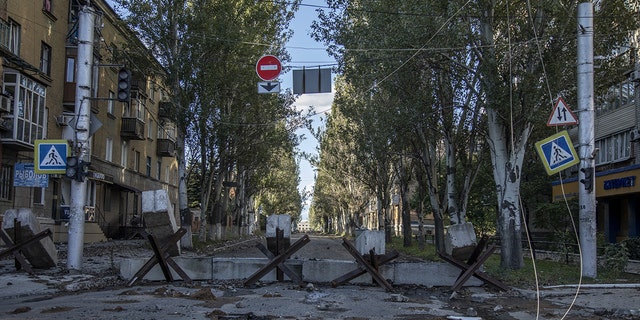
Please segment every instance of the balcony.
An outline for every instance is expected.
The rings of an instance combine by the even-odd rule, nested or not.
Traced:
[[[159,157],[173,157],[175,152],[175,143],[173,140],[167,139],[158,139],[157,142],[157,147],[156,152]]]
[[[138,118],[124,117],[122,119],[122,124],[120,134],[123,139],[128,140],[145,140],[144,133],[144,122]]]

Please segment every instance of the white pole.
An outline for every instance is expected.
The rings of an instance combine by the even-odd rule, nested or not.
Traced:
[[[94,15],[90,7],[90,1],[87,0],[80,10],[78,17],[78,48],[76,78],[75,112],[76,116],[75,138],[73,150],[81,161],[90,162],[90,157],[89,143],[90,105],[91,89],[93,61],[94,19]],[[71,197],[68,243],[67,269],[80,271],[82,267],[84,236],[84,225],[85,219],[84,206],[86,202],[86,182],[73,179],[71,182],[70,199]]]
[[[577,104],[579,112],[579,143],[581,186],[579,190],[579,230],[582,261],[582,275],[586,277],[595,278],[597,274],[596,220],[595,184],[594,137],[594,83],[593,76],[594,72],[593,43],[594,28],[593,23],[593,6],[591,2],[587,2],[578,4],[577,53]],[[591,175],[591,179],[587,179],[588,175]]]

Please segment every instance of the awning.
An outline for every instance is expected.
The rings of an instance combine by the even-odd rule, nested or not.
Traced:
[[[113,184],[114,185],[129,192],[136,193],[141,193],[142,191],[133,187],[119,183],[114,181]]]

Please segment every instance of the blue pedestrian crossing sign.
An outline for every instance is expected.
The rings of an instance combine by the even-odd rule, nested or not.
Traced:
[[[34,158],[35,172],[42,174],[63,174],[66,170],[66,161],[69,154],[69,149],[67,140],[35,140],[35,154]]]
[[[548,175],[551,175],[577,164],[580,162],[567,131],[565,130],[535,143],[536,150],[542,160]]]

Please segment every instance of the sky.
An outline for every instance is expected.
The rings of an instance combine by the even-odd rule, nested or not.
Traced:
[[[284,66],[299,70],[304,66],[308,68],[320,66],[330,68],[335,64],[335,60],[327,54],[325,47],[320,43],[314,41],[310,35],[312,21],[317,20],[316,8],[321,7],[326,7],[326,3],[322,0],[303,0],[299,9],[290,25],[294,33],[287,45],[287,50],[291,57],[291,62]],[[303,94],[298,97],[295,104],[298,109],[306,111],[311,105],[317,115],[310,118],[313,122],[314,127],[323,126],[327,114],[330,110],[334,94],[333,93]],[[314,179],[314,168],[304,159],[300,159],[300,178],[299,191],[313,191]],[[300,151],[317,154],[318,143],[307,129],[299,129],[297,134],[304,135],[304,139],[299,147]],[[280,75],[281,89],[293,88],[292,71]],[[302,220],[308,220],[309,198],[303,207]]]

